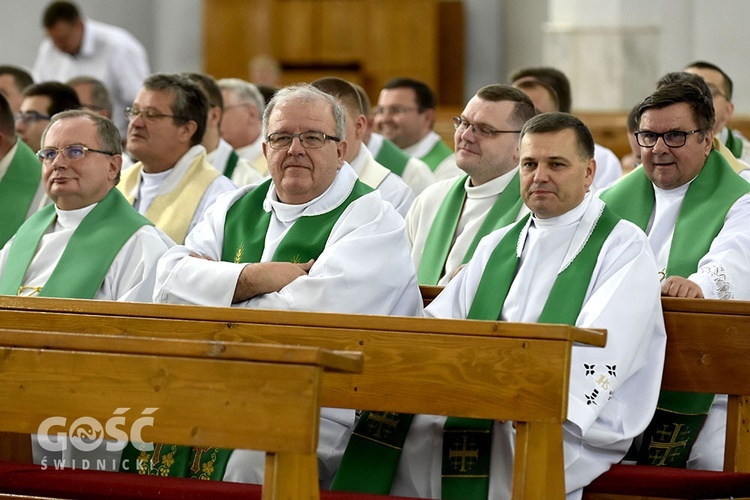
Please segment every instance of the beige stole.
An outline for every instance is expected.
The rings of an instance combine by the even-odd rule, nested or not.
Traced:
[[[391,171],[379,163],[369,154],[369,160],[358,174],[360,181],[376,190],[379,186],[391,172]]]
[[[721,142],[717,136],[714,136],[713,143],[714,148],[725,158],[735,172],[739,173],[741,171],[746,169],[748,167],[742,164],[725,145],[725,144]]]
[[[157,227],[163,231],[174,241],[179,244],[184,243],[191,222],[206,190],[213,180],[221,174],[205,160],[205,154],[199,154],[191,163],[180,182],[168,193],[158,194],[144,215]],[[117,187],[132,205],[141,179],[142,163],[138,162],[128,169],[122,172],[121,179]]]
[[[268,165],[265,156],[261,154],[254,160],[250,162],[249,161],[250,165],[264,176],[268,176]]]

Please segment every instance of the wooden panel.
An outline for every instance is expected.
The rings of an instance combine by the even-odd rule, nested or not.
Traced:
[[[445,0],[437,3],[439,16],[438,23],[438,37],[439,43],[438,47],[439,61],[438,73],[439,89],[438,102],[443,106],[456,106],[463,107],[465,103],[464,94],[464,70],[465,58],[464,21],[463,2],[455,0]],[[474,91],[479,89],[470,89]]]
[[[313,22],[316,2],[312,0],[284,0],[273,3],[273,13],[271,34],[273,39],[273,54],[283,66],[286,63],[304,63],[315,60],[317,50],[314,33],[315,27]]]
[[[367,5],[364,0],[317,0],[315,8],[315,22],[314,29],[316,44],[318,49],[315,57],[322,62],[341,63],[355,63],[359,65],[366,58],[365,48],[366,32],[370,28],[366,14]]]

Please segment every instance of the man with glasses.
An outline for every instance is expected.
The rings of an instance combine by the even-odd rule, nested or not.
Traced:
[[[17,136],[11,107],[6,99],[0,94],[0,249],[9,240],[23,222],[48,201],[41,180],[42,169],[36,154]]]
[[[681,81],[661,86],[640,104],[637,114],[638,130],[635,135],[641,150],[643,165],[600,196],[618,215],[633,222],[645,231],[655,255],[663,296],[720,299],[750,300],[750,215],[750,185],[735,173],[725,158],[713,148],[714,110],[711,98],[692,83]],[[696,435],[703,425],[700,436],[711,434],[716,427],[704,421],[714,398],[709,395],[705,397],[672,397],[661,402],[639,458],[642,463],[685,467]],[[723,464],[723,432],[716,432],[717,441],[702,446],[697,443],[693,454],[706,450],[702,460],[695,464],[697,468],[721,469]],[[649,447],[652,437],[654,443],[672,438],[681,428],[684,433],[679,439],[689,443],[663,460],[658,449]],[[668,432],[653,433],[660,426]]]
[[[125,113],[129,120],[127,143],[128,152],[139,161],[124,171],[118,187],[139,212],[144,215],[179,244],[183,243],[187,234],[203,217],[205,211],[221,193],[233,190],[237,187],[206,160],[206,149],[200,144],[206,129],[207,115],[207,99],[199,87],[185,76],[173,74],[155,74],[146,79],[132,106],[127,108]]]
[[[67,110],[80,108],[80,102],[76,93],[70,86],[54,81],[48,81],[31,85],[24,90],[19,113],[16,117],[15,124],[17,132],[23,141],[34,151],[40,148],[42,134],[54,114]]]
[[[525,93],[507,85],[495,84],[482,87],[469,102],[460,117],[454,117],[456,164],[466,174],[456,178],[441,181],[429,187],[417,197],[407,216],[407,232],[412,248],[412,259],[418,271],[418,282],[423,285],[445,285],[459,267],[470,259],[480,239],[494,230],[514,222],[526,213],[520,194],[518,167],[518,138],[523,124],[535,114],[533,103]]]
[[[406,153],[424,161],[434,173],[437,180],[452,178],[461,174],[455,163],[455,156],[450,146],[444,143],[438,134],[434,131],[436,99],[433,92],[425,83],[408,78],[394,78],[386,83],[380,93],[373,120],[374,130],[392,141]],[[373,151],[376,158],[378,151]]]
[[[404,220],[393,207],[360,181],[346,161],[345,114],[340,104],[330,95],[308,85],[283,88],[276,93],[263,114],[264,153],[267,159],[271,178],[255,187],[247,186],[219,198],[206,214],[206,218],[188,237],[184,246],[177,246],[160,261],[154,300],[160,302],[270,309],[413,316],[421,312],[421,299],[404,229]],[[319,447],[319,469],[323,483],[327,483],[336,469],[354,422],[355,411],[322,409]],[[225,454],[215,462],[216,478],[240,481],[262,481],[262,453],[241,451],[233,453],[227,465]]]
[[[249,82],[236,78],[218,79],[218,85],[220,89],[224,103],[224,111],[220,127],[221,137],[232,146],[240,157],[245,159],[264,177],[268,175],[268,166],[262,150],[262,117],[265,106],[265,100],[257,86]]]
[[[736,130],[732,130],[727,126],[734,113],[734,105],[732,101],[733,93],[733,81],[720,67],[705,61],[696,61],[686,66],[683,71],[701,76],[707,83],[711,91],[715,113],[715,122],[713,133],[720,141],[726,145],[735,157],[742,160],[746,163],[750,163],[750,142]]]
[[[42,135],[43,147],[37,154],[42,164],[42,177],[46,192],[54,203],[39,211],[27,220],[0,253],[0,295],[59,297],[121,301],[151,302],[158,258],[175,243],[134,210],[115,187],[120,173],[122,147],[119,131],[111,121],[89,110],[70,110],[55,115]],[[35,438],[31,441],[35,463],[60,463],[62,459],[67,467],[87,458],[95,469],[99,467],[97,459],[103,459],[107,470],[116,470],[116,455],[109,455],[104,445],[90,452],[81,452],[74,446],[68,446],[62,451],[53,451]]]

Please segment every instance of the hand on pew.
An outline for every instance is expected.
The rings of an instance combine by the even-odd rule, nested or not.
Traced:
[[[677,276],[670,276],[663,282],[661,292],[662,296],[685,298],[704,298],[703,292],[698,284],[688,279]]]

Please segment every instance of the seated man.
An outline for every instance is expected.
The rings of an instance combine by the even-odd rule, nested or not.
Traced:
[[[310,86],[294,86],[278,90],[263,115],[264,150],[272,178],[255,187],[247,186],[219,198],[183,245],[166,254],[160,263],[154,300],[160,302],[273,309],[412,316],[421,313],[421,299],[409,253],[403,219],[393,207],[361,182],[344,159],[346,151],[344,110],[333,97]],[[319,453],[321,480],[328,481],[336,468],[354,421],[354,411],[323,409],[322,413]],[[226,457],[214,463],[215,477],[241,481],[262,480],[263,454],[236,450],[226,465]]]
[[[532,215],[484,237],[471,260],[424,311],[427,317],[554,323],[607,329],[607,347],[574,346],[571,359],[568,414],[562,431],[567,499],[581,498],[581,489],[624,457],[633,439],[645,429],[655,408],[660,386],[666,339],[653,254],[642,231],[629,222],[621,220],[588,191],[595,175],[594,142],[589,130],[575,117],[562,113],[544,113],[529,120],[522,129],[520,143],[521,194]],[[510,499],[510,482],[513,460],[513,431],[510,423],[474,420],[471,431],[455,419],[417,414],[409,428],[390,489],[376,492],[425,498]],[[455,442],[470,432],[486,435],[486,439],[476,438],[479,456],[474,466],[461,471],[452,468],[452,461],[442,458]],[[361,472],[365,486],[375,467],[349,468],[350,450],[360,439],[353,435],[333,486],[345,472]],[[367,412],[357,424],[356,433],[367,432]],[[477,475],[476,468],[489,470],[489,475]],[[451,428],[450,434],[444,434],[443,428]]]
[[[23,90],[34,83],[33,79],[30,73],[23,68],[11,65],[0,65],[0,95],[6,98],[11,108],[14,116],[20,112],[20,106],[23,99]]]
[[[45,204],[48,199],[44,191],[41,165],[35,153],[16,135],[12,110],[7,100],[0,94],[0,249],[12,237],[23,222]]]
[[[662,281],[662,295],[674,297],[750,300],[750,251],[750,185],[735,173],[726,158],[715,149],[713,140],[714,112],[711,96],[694,83],[681,80],[660,87],[640,103],[637,115],[638,130],[635,135],[640,146],[643,165],[600,196],[615,213],[639,226],[646,232]],[[641,463],[719,470],[723,469],[723,460],[726,398],[703,395],[665,393],[654,421],[661,429],[649,427],[640,458]],[[673,450],[664,461],[657,445],[651,454],[649,449],[660,440],[673,438],[675,432],[686,445]],[[683,410],[688,403],[692,409],[688,412]]]
[[[23,97],[15,123],[16,131],[20,137],[32,150],[37,151],[41,145],[41,137],[51,118],[55,114],[67,110],[80,108],[80,102],[76,93],[71,87],[56,81],[47,81],[27,86],[23,92]]]
[[[460,117],[454,118],[456,158],[457,165],[466,175],[436,183],[418,196],[407,217],[407,232],[412,248],[412,259],[418,271],[418,282],[423,285],[445,285],[459,267],[470,259],[479,241],[491,231],[515,222],[527,213],[520,196],[518,162],[518,135],[525,122],[535,114],[534,105],[525,93],[508,85],[494,84],[481,88],[469,102]]]
[[[373,121],[374,130],[389,139],[409,155],[420,159],[433,171],[437,180],[452,178],[461,174],[455,163],[455,155],[450,146],[446,144],[434,130],[436,101],[434,93],[425,83],[408,78],[394,78],[386,83],[380,93]]]
[[[118,187],[139,212],[145,216],[177,243],[183,243],[187,234],[203,217],[205,211],[215,200],[219,194],[236,189],[234,184],[207,161],[205,148],[201,145],[207,122],[207,98],[198,86],[183,75],[155,74],[146,79],[132,106],[125,109],[129,119],[127,145],[128,152],[141,161],[124,171]]]
[[[111,121],[89,110],[72,110],[55,115],[42,136],[43,148],[38,152],[42,163],[42,177],[46,192],[54,203],[39,211],[27,220],[0,253],[0,293],[8,295],[58,297],[126,301],[150,302],[153,292],[157,261],[173,242],[130,206],[115,186],[119,178],[122,146],[119,131]],[[61,453],[34,440],[34,455],[37,463],[46,457],[48,463],[61,458],[68,462],[75,458],[76,447],[68,447]],[[90,454],[86,454],[92,464],[97,463]]]

